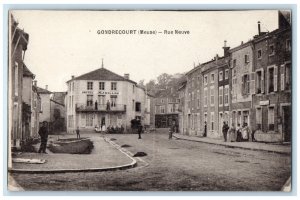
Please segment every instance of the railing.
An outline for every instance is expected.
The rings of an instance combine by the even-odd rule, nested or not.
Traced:
[[[104,111],[108,112],[112,111],[126,111],[126,105],[122,104],[108,104],[110,105],[104,104],[100,104],[94,105],[96,104],[91,105],[83,104],[76,104],[76,111],[79,112],[90,112],[88,111],[95,112],[99,112]]]

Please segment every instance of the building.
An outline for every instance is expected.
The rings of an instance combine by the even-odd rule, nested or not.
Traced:
[[[241,126],[246,122],[251,130],[255,127],[254,118],[255,118],[254,114],[254,110],[252,108],[252,99],[254,92],[254,74],[253,69],[254,71],[253,56],[253,46],[252,41],[247,41],[249,42],[243,43],[243,42],[238,46],[230,50],[231,58],[231,92],[232,90],[231,97],[231,116],[232,122],[235,126],[239,125]]]
[[[147,99],[145,90],[137,86],[137,83],[129,79],[129,74],[121,76],[103,67],[103,62],[102,67],[91,72],[76,77],[72,76],[72,79],[67,82],[68,88],[66,100],[67,120],[67,132],[73,132],[78,127],[82,130],[93,131],[96,126],[104,128],[111,127],[124,127],[127,131],[131,126],[131,120],[136,119],[140,119],[144,124],[145,116],[145,111],[147,109],[146,99]]]
[[[154,103],[155,97],[152,95],[148,93],[146,95],[146,100],[145,113],[145,117],[144,124],[147,129],[149,127],[154,128],[155,126],[155,108]]]
[[[179,86],[178,90],[179,94],[179,101],[180,101],[178,109],[179,113],[179,132],[186,135],[188,134],[187,129],[187,124],[186,126],[187,120],[187,109],[188,104],[186,103],[187,97],[188,99],[187,93],[188,95],[186,84],[187,86],[187,82],[185,79]]]
[[[50,128],[51,132],[56,133],[60,133],[64,131],[66,131],[66,115],[65,102],[66,92],[53,92],[50,99]]]
[[[183,114],[185,125],[186,125],[185,130],[185,134],[190,135],[203,135],[203,128],[202,130],[203,125],[201,122],[202,109],[201,105],[202,87],[203,78],[201,72],[201,65],[198,66],[193,68],[193,69],[186,73],[187,80],[186,85],[186,91],[187,101],[184,101],[187,105],[183,111],[184,115]]]
[[[255,90],[255,94],[253,97],[253,106],[255,114],[255,128],[254,126],[255,134],[255,139],[259,141],[272,142],[289,142],[291,138],[291,131],[292,133],[291,125],[292,119],[291,115],[292,111],[291,102],[292,95],[291,94],[291,77],[292,73],[291,60],[291,29],[290,22],[286,21],[281,12],[279,12],[279,28],[269,33],[260,33],[260,24],[258,24],[259,34],[253,39],[254,49]]]
[[[39,117],[41,109],[41,100],[40,96],[38,92],[37,85],[37,80],[33,81],[32,91],[32,95],[31,112],[31,137],[38,137],[39,125]]]
[[[50,103],[51,95],[52,94],[48,89],[48,84],[47,86],[46,84],[45,89],[38,87],[37,88],[38,93],[41,99],[41,107],[39,119],[40,124],[45,121],[48,122],[48,126],[51,119],[51,101]]]
[[[10,38],[9,53],[10,58],[9,61],[9,95],[8,99],[9,105],[9,128],[10,140],[9,144],[11,148],[15,149],[21,147],[21,141],[25,139],[23,133],[22,113],[23,107],[23,102],[22,98],[23,92],[22,93],[23,85],[23,67],[24,63],[23,63],[25,52],[27,48],[29,37],[29,35],[18,27],[18,23],[17,23],[12,15],[10,17],[9,40]]]
[[[178,127],[178,123],[179,109],[178,111],[179,105],[179,99],[178,92],[174,90],[176,89],[170,87],[170,88],[163,90],[159,91],[156,95],[155,100],[155,127],[158,128],[170,128],[172,124],[174,120],[175,122]]]
[[[24,141],[24,142],[33,136],[32,127],[33,120],[35,120],[35,118],[32,114],[33,105],[32,104],[33,90],[33,86],[32,84],[35,77],[35,75],[29,70],[25,64],[23,64],[23,75],[22,94],[22,137]]]

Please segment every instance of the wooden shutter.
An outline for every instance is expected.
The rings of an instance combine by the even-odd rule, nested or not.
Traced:
[[[284,68],[285,70],[285,65],[281,65],[280,70],[281,75],[280,78],[280,82],[281,90],[283,91],[285,88],[285,82],[284,75],[285,77],[285,72]]]
[[[274,66],[274,91],[277,91],[278,83],[278,67],[276,66]]]
[[[262,69],[261,72],[261,80],[258,81],[261,81],[261,92],[263,95],[265,86],[264,75],[264,69]]]
[[[250,75],[250,94],[255,94],[255,72],[251,72],[249,75]]]

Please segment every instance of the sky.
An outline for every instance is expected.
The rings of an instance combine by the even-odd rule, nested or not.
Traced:
[[[278,12],[274,10],[248,11],[191,11],[187,12],[181,11],[36,11],[25,11],[20,10],[11,12],[19,23],[19,27],[29,34],[29,42],[24,61],[29,69],[36,75],[38,86],[44,88],[47,84],[49,90],[55,92],[67,90],[66,81],[70,80],[72,75],[78,76],[101,67],[102,58],[104,67],[120,75],[130,73],[130,79],[137,82],[144,79],[146,83],[163,73],[174,74],[187,72],[199,63],[203,63],[212,59],[216,54],[223,56],[224,39],[227,41],[227,46],[234,47],[238,46],[242,41],[246,42],[258,33],[257,22],[261,22],[262,31],[272,31],[278,27]],[[97,34],[97,30],[155,30],[160,33],[155,35],[125,34]],[[176,30],[189,31],[189,34],[163,34],[165,30]]]

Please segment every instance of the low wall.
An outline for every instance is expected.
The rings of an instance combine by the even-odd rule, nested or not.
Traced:
[[[282,137],[282,134],[275,132],[274,131],[265,133],[265,132],[260,131],[256,131],[254,135],[255,140],[259,142],[281,142],[283,141]]]

